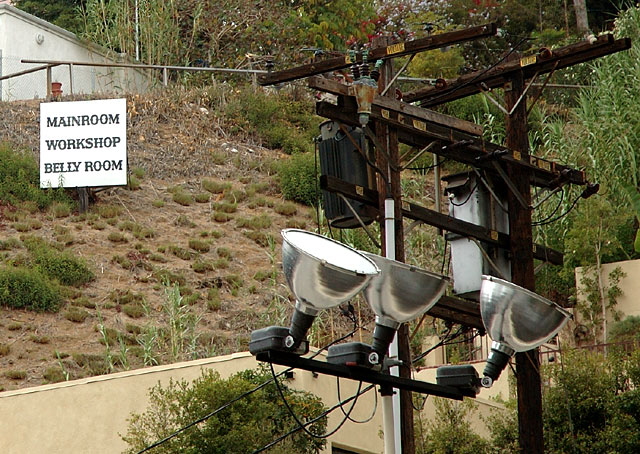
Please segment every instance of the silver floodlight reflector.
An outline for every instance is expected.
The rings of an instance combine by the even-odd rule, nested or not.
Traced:
[[[282,253],[283,271],[288,284],[296,299],[296,303],[290,328],[272,327],[253,332],[249,350],[254,354],[264,349],[276,348],[281,339],[285,350],[301,354],[305,353],[306,348],[299,348],[306,339],[306,334],[319,311],[333,307],[350,299],[362,290],[373,276],[377,275],[380,271],[374,262],[356,250],[332,239],[313,233],[296,229],[286,229],[281,232],[283,238]]]
[[[369,346],[358,343],[350,343],[329,347],[327,361],[335,363],[353,363],[370,367],[380,364],[384,358],[399,326],[403,323],[411,320],[421,315],[435,305],[444,292],[449,278],[410,265],[364,251],[363,254],[374,262],[380,270],[380,274],[373,277],[363,291],[364,297],[376,315],[376,324],[373,335],[373,344]]]
[[[571,317],[570,313],[555,303],[533,292],[507,281],[491,276],[483,275],[480,296],[480,308],[482,320],[486,330],[493,342],[484,372],[483,386],[491,386],[492,382],[497,379],[511,357],[517,352],[523,352],[536,348],[549,340],[559,332]]]

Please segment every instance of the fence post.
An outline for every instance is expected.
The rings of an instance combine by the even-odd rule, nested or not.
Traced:
[[[52,80],[52,75],[51,66],[47,66],[46,71],[46,94],[47,92],[46,99],[50,101],[52,94],[52,90],[51,86]]]
[[[73,94],[73,70],[74,66],[72,62],[68,65],[69,69],[69,93],[72,94]]]
[[[163,85],[166,87],[168,84],[168,72],[167,67],[163,67]]]

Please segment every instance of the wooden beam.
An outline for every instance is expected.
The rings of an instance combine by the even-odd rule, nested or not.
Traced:
[[[483,127],[475,123],[459,119],[454,117],[430,110],[418,107],[387,97],[376,95],[373,101],[373,105],[381,109],[386,109],[410,116],[420,120],[467,133],[477,137],[481,136],[483,132]],[[350,85],[346,85],[337,81],[317,76],[308,79],[309,87],[321,91],[343,96],[354,96]]]
[[[506,249],[510,248],[510,238],[509,234],[492,230],[475,224],[460,220],[439,212],[411,203],[402,201],[402,215],[406,218],[423,222],[434,227],[467,237],[471,237],[489,244]],[[320,181],[321,189],[341,194],[349,198],[376,208],[378,204],[378,192],[368,188],[351,184],[332,176],[322,175]],[[556,265],[561,265],[563,261],[563,254],[550,248],[540,245],[533,245],[532,250],[535,258]]]
[[[584,41],[560,48],[497,65],[488,69],[478,71],[461,76],[456,79],[447,80],[444,88],[426,87],[403,94],[403,100],[408,103],[419,102],[422,107],[430,107],[438,105],[478,93],[484,90],[502,87],[516,71],[521,71],[526,81],[537,75],[544,74],[631,48],[631,42],[629,38],[614,40],[612,35],[608,34],[600,36],[593,44]]]
[[[519,152],[488,142],[468,133],[414,116],[403,111],[373,105],[371,117],[377,120],[383,120],[392,124],[398,129],[399,139],[402,143],[422,148],[434,141],[439,141],[442,145],[429,151],[441,156],[495,173],[493,159],[527,168],[532,176],[532,184],[541,187],[554,188],[563,183],[569,183],[582,185],[587,183],[585,173],[535,156],[524,156]],[[359,126],[358,116],[355,107],[346,103],[340,106],[325,102],[318,102],[315,110],[320,116],[355,126]]]
[[[371,49],[368,55],[369,61],[400,57],[425,51],[444,47],[472,40],[495,35],[497,31],[497,26],[491,23],[484,25],[430,36],[409,41],[405,41],[390,45]],[[280,71],[258,75],[258,84],[263,85],[271,85],[290,81],[346,68],[354,63],[349,55],[332,58]],[[358,54],[355,62],[362,62],[362,54]]]
[[[443,296],[427,313],[428,315],[451,322],[463,325],[483,331],[486,330],[481,318],[479,302],[448,296]]]

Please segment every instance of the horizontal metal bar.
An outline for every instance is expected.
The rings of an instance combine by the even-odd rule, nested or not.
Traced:
[[[274,350],[270,350],[256,354],[256,359],[263,362],[267,362],[333,376],[409,391],[463,401],[463,397],[476,397],[472,391],[465,391],[452,387],[439,385],[422,381],[403,378],[357,366],[353,367],[333,364],[322,361],[314,360]]]
[[[34,68],[32,68],[15,73],[10,74],[0,77],[0,81],[3,80],[24,75],[43,70],[50,68],[57,65],[50,64],[46,64],[46,65],[39,66]]]
[[[21,62],[26,63],[37,64],[42,63],[53,66],[62,65],[93,66],[98,67],[119,67],[139,69],[156,69],[161,70],[165,69],[172,70],[200,71],[215,72],[242,73],[267,73],[267,70],[249,70],[226,68],[194,67],[184,66],[158,65],[133,64],[129,63],[110,63],[88,62],[70,61],[48,60],[40,60],[22,59]]]

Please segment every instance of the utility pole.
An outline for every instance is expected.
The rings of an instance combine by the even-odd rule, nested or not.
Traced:
[[[531,173],[525,167],[507,164],[507,176],[513,185],[508,193],[509,223],[512,283],[535,292],[535,282],[531,216]],[[539,355],[537,348],[526,352],[516,354],[517,388],[519,441],[521,452],[529,454],[543,454],[544,445],[543,436],[541,382],[539,370]],[[528,123],[524,80],[522,70],[512,74],[505,86],[505,96],[506,110],[511,113],[506,116],[506,147],[520,153],[521,160],[529,161]]]

